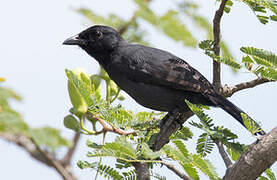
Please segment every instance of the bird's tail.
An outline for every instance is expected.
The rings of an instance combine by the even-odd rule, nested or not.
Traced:
[[[239,108],[231,102],[225,98],[225,97],[221,95],[216,93],[217,94],[209,94],[208,96],[211,102],[212,101],[215,105],[216,106],[221,108],[232,116],[240,123],[245,127],[246,127],[242,118],[241,113],[247,114],[244,112]],[[264,135],[265,133],[260,127],[255,134],[255,135],[257,134]],[[253,119],[248,116],[255,124],[259,126]]]

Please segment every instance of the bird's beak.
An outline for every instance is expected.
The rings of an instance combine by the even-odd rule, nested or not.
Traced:
[[[87,40],[81,39],[80,40],[79,35],[76,35],[67,39],[62,43],[65,45],[87,45]]]

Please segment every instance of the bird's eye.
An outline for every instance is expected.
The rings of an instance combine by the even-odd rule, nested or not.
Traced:
[[[100,31],[96,31],[95,33],[96,37],[100,38],[102,36],[102,32]]]

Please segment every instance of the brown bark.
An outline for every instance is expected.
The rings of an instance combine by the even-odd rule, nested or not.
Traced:
[[[228,168],[224,177],[223,180],[253,180],[257,178],[268,168],[275,162],[277,161],[277,127],[276,127],[269,133],[261,137],[261,139],[254,143],[247,149],[245,153],[242,154],[238,161],[236,161],[233,165]]]

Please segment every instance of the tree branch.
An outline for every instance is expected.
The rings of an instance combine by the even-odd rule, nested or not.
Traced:
[[[30,154],[33,158],[50,167],[51,167],[55,168],[58,173],[62,176],[64,180],[77,180],[77,179],[72,173],[70,168],[70,164],[64,165],[63,165],[62,161],[59,160],[51,156],[47,151],[43,150],[32,140],[28,137],[22,134],[2,133],[0,133],[0,137],[7,141],[15,144],[21,147]]]
[[[241,156],[238,161],[236,161],[233,165],[228,168],[224,177],[223,180],[245,180],[254,179],[258,178],[261,174],[275,162],[277,161],[277,127],[275,127],[271,132],[261,137],[261,138],[258,142],[254,142]]]
[[[274,82],[274,81],[264,78],[259,78],[246,82],[240,83],[236,85],[232,86],[227,86],[226,84],[223,88],[222,94],[226,97],[230,97],[231,96],[235,93],[241,90],[242,90],[255,87],[262,84],[269,82]]]
[[[216,12],[213,21],[213,26],[214,44],[213,49],[214,53],[218,56],[220,55],[220,43],[221,39],[220,28],[220,23],[224,10],[227,0],[222,0],[222,1],[219,8]],[[214,60],[213,63],[213,84],[215,88],[218,92],[220,92],[221,86],[221,73],[220,75],[221,70],[220,63]]]
[[[62,162],[64,166],[70,165],[71,160],[73,155],[75,151],[80,138],[80,133],[77,132],[77,134],[76,132],[73,138],[73,143],[72,147],[69,148],[66,154],[62,159],[61,162]]]
[[[149,165],[145,162],[134,162],[136,163],[132,163],[135,168],[138,180],[150,180],[150,174],[148,166]]]
[[[62,165],[61,161],[60,161],[56,159],[50,154],[46,151],[41,149],[39,145],[35,143],[35,142],[33,139],[32,141],[36,147],[39,152],[48,160],[53,168],[55,168],[58,173],[62,176],[64,180],[77,180],[69,170]]]
[[[220,141],[214,140],[214,141],[216,144],[219,150],[219,152],[225,164],[226,168],[230,167],[233,163],[232,162],[225,150],[222,142]]]
[[[30,139],[23,135],[19,134],[4,133],[0,133],[0,137],[5,140],[9,142],[13,143],[21,147],[26,151],[35,159],[49,166],[51,166],[50,162],[43,156],[39,153],[36,147]]]
[[[187,180],[192,180],[192,179],[183,173],[181,172],[177,169],[171,164],[167,162],[163,161],[162,160],[161,164],[165,165],[167,168],[171,170],[178,176],[182,179]]]

